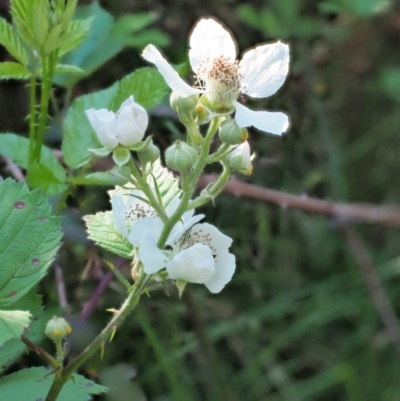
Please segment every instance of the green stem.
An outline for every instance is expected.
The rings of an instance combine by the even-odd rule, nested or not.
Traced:
[[[230,146],[230,145],[224,143],[221,146],[215,153],[210,155],[208,159],[208,162],[211,163],[219,161],[223,157],[228,153],[229,153],[228,150]]]
[[[208,202],[219,195],[222,191],[226,185],[230,178],[231,172],[230,168],[224,165],[224,168],[222,173],[218,178],[210,187],[210,188],[205,190],[199,197],[195,199],[187,205],[187,210],[193,209],[201,206]]]
[[[140,295],[145,289],[150,280],[151,276],[144,274],[130,293],[122,305],[119,311],[115,313],[113,317],[107,325],[97,337],[92,342],[87,348],[80,353],[80,355],[60,372],[57,372],[51,387],[45,401],[56,401],[64,385],[70,378],[72,374],[104,344],[110,337],[113,331],[122,324],[138,303]]]
[[[130,169],[132,174],[136,180],[140,189],[144,192],[149,201],[151,206],[155,209],[158,215],[162,220],[164,222],[168,220],[168,217],[162,205],[158,201],[146,180],[142,177],[132,157],[131,157],[128,163]]]
[[[161,249],[164,247],[170,233],[174,226],[180,219],[187,208],[196,186],[196,184],[207,162],[211,143],[218,127],[218,118],[214,118],[211,122],[207,133],[202,144],[202,148],[199,157],[194,166],[192,171],[188,176],[183,186],[183,195],[180,203],[178,207],[168,220],[164,224],[163,230],[161,234],[157,245]]]
[[[36,76],[33,72],[30,79],[30,91],[29,114],[29,164],[33,163],[33,159],[35,140],[36,116]]]
[[[45,135],[46,125],[48,118],[48,110],[50,98],[52,87],[52,80],[56,63],[58,57],[57,52],[53,52],[47,57],[43,57],[41,60],[43,76],[42,75],[41,94],[40,109],[38,121],[38,125],[36,135],[36,142],[33,157],[34,161],[39,162],[41,154],[41,150]]]

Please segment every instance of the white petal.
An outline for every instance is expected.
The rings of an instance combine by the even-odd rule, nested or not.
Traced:
[[[240,63],[240,72],[243,77],[241,81],[241,92],[253,97],[267,97],[273,95],[283,84],[289,71],[289,46],[281,42],[277,42],[273,44],[262,45],[248,51],[244,55]]]
[[[232,239],[221,232],[214,226],[207,223],[195,224],[190,231],[190,241],[192,242],[201,243],[210,247],[211,251],[215,255],[228,249],[232,243]]]
[[[135,120],[132,107],[126,106],[118,111],[116,118],[116,134],[119,141],[122,145],[126,146],[130,146],[138,142],[144,137],[145,131],[141,129]]]
[[[222,57],[227,58],[229,61],[234,62],[236,58],[236,45],[231,33],[227,30],[219,23],[213,19],[201,19],[195,26],[191,34],[189,44],[190,44],[189,59],[193,70],[196,74],[203,75],[198,71],[204,68],[208,71],[214,59]]]
[[[167,257],[157,246],[150,232],[146,230],[143,234],[142,238],[140,242],[139,251],[139,258],[143,264],[144,272],[148,274],[152,274],[159,271],[165,267],[168,261]]]
[[[159,238],[163,228],[163,223],[160,218],[150,217],[145,217],[140,219],[133,225],[132,230],[129,234],[128,238],[131,243],[135,246],[139,246],[142,237],[145,231],[149,233],[155,242],[157,242]]]
[[[111,194],[111,201],[113,218],[116,226],[118,228],[122,235],[126,236],[127,238],[128,234],[125,224],[125,207],[123,199],[121,195],[115,192]]]
[[[179,246],[180,242],[178,241],[186,231],[192,227],[192,226],[205,217],[205,215],[203,214],[196,215],[192,217],[185,221],[185,215],[190,212],[190,211],[185,213],[182,217],[183,221],[178,222],[171,231],[170,235],[167,242],[167,245],[169,245],[175,249]]]
[[[152,63],[156,66],[158,70],[164,78],[169,87],[179,96],[183,97],[187,97],[200,92],[200,91],[190,86],[183,81],[178,74],[166,60],[162,56],[160,52],[152,45],[148,45],[143,51],[142,55],[144,59]]]
[[[171,260],[167,264],[166,268],[170,278],[175,280],[180,279],[192,283],[197,283],[201,284],[207,282],[215,273],[215,263],[210,248],[202,244],[196,244],[191,247],[180,252]]]
[[[126,218],[129,222],[132,227],[138,220],[148,216],[156,217],[157,215],[154,209],[147,203],[138,198],[147,199],[146,195],[140,190],[135,189],[124,194],[124,199],[126,206]]]
[[[92,108],[85,112],[91,125],[96,133],[100,143],[107,148],[114,149],[118,145],[118,141],[116,137],[115,131],[116,127],[116,121],[115,114],[107,109],[102,109],[96,110]]]
[[[205,282],[204,284],[212,293],[216,293],[220,292],[227,283],[231,280],[233,275],[235,271],[236,264],[235,260],[235,256],[228,252],[222,252],[217,255],[215,259],[215,267],[216,271],[209,281]]]
[[[166,213],[169,218],[176,210],[179,206],[180,202],[180,196],[175,196],[170,202],[166,208]]]
[[[234,104],[236,111],[235,115],[235,119],[239,127],[248,127],[253,126],[262,131],[277,135],[284,133],[289,127],[289,119],[287,115],[283,113],[279,112],[253,111],[244,106],[236,101],[235,100]]]

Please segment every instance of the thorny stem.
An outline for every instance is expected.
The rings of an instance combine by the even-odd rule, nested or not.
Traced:
[[[40,160],[42,144],[43,144],[48,116],[48,110],[50,98],[52,87],[52,80],[54,72],[55,67],[58,57],[57,50],[48,56],[42,58],[42,67],[43,75],[41,87],[41,94],[40,109],[37,129],[35,141],[36,141],[35,148],[33,154],[33,161],[39,162]]]
[[[115,328],[120,326],[126,318],[132,311],[138,303],[140,295],[145,291],[147,285],[150,280],[151,276],[144,274],[129,293],[126,299],[119,310],[115,313],[113,317],[107,325],[97,337],[79,354],[77,358],[73,361],[61,371],[56,372],[53,382],[45,401],[56,401],[64,385],[70,378],[73,373],[88,359],[109,339]]]
[[[33,156],[35,140],[36,116],[36,77],[34,73],[31,75],[29,87],[30,89],[29,113],[29,164],[33,163]]]

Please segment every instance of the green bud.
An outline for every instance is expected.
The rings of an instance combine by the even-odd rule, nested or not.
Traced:
[[[148,146],[144,151],[138,151],[137,154],[142,163],[151,163],[155,161],[159,158],[160,154],[160,151],[158,147],[151,142]]]
[[[172,92],[170,98],[170,103],[172,108],[180,114],[185,114],[190,113],[195,110],[199,99],[199,97],[197,94],[186,97],[182,97],[178,96],[175,92]]]
[[[251,163],[254,156],[250,156],[250,147],[247,141],[242,143],[242,144],[236,147],[232,146],[232,151],[226,157],[226,161],[229,167],[234,171],[236,171],[244,175],[251,175],[253,168]]]
[[[60,318],[56,316],[53,317],[53,318],[49,320],[46,326],[45,332],[46,336],[55,341],[57,340],[61,340],[62,339],[72,332],[72,330],[70,326],[67,321],[63,318]]]
[[[113,159],[115,163],[119,166],[122,166],[128,162],[130,158],[130,151],[124,146],[118,145],[113,151]]]
[[[190,167],[191,168],[198,157],[197,151],[184,142],[177,141],[167,149],[165,155],[165,160],[168,167],[174,170],[181,172],[187,171]]]
[[[234,110],[235,110],[231,101],[221,102],[222,101],[217,101],[210,95],[206,93],[201,96],[200,101],[205,108],[209,110],[212,114],[219,115],[228,115],[234,112]]]
[[[248,133],[246,128],[240,128],[237,124],[235,120],[231,119],[227,119],[221,123],[219,130],[219,137],[221,140],[223,142],[230,145],[237,145],[246,141],[248,137]]]

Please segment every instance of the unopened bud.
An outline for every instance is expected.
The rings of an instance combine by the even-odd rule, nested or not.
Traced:
[[[166,150],[165,159],[167,166],[172,169],[181,172],[187,171],[188,169],[192,167],[198,156],[196,150],[189,146],[186,142],[177,141]]]
[[[72,330],[70,326],[67,321],[63,318],[60,318],[56,316],[53,317],[53,318],[49,320],[46,326],[45,332],[46,336],[53,340],[60,340],[62,339],[72,332]]]
[[[247,128],[240,128],[237,124],[235,120],[231,119],[227,119],[221,123],[218,135],[222,142],[231,145],[237,145],[242,143],[247,140],[248,136]]]
[[[160,151],[158,147],[151,142],[148,146],[144,151],[138,151],[137,154],[142,163],[151,163],[155,161],[159,158],[160,154]]]
[[[228,164],[231,169],[245,175],[250,175],[252,172],[252,165],[251,163],[253,158],[250,154],[250,147],[247,141],[234,148],[231,153],[228,154],[226,160]]]
[[[172,108],[180,114],[185,114],[190,113],[195,110],[196,107],[199,99],[199,96],[196,94],[186,97],[182,97],[178,96],[175,92],[172,92],[170,98],[170,103]]]

